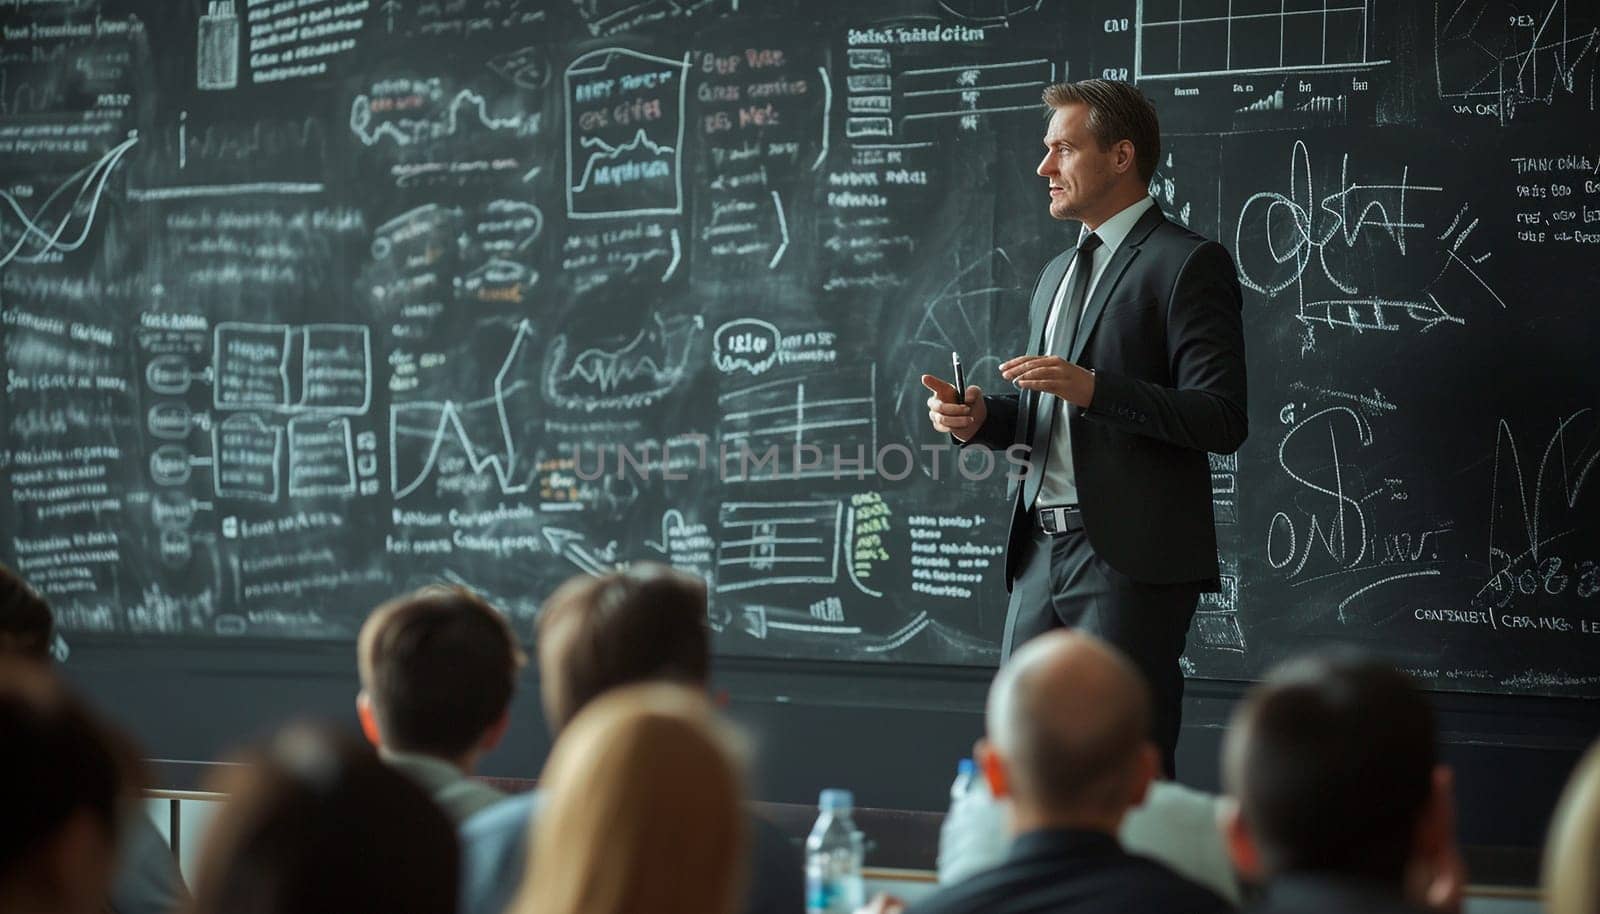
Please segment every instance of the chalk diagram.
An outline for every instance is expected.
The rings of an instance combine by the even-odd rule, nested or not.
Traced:
[[[995,248],[975,259],[964,262],[959,254],[952,254],[951,278],[932,291],[901,339],[905,340],[897,360],[905,366],[898,384],[895,410],[904,439],[913,447],[926,443],[929,431],[926,405],[927,391],[920,382],[920,374],[927,372],[951,381],[950,352],[961,353],[969,384],[984,385],[980,379],[993,372],[1011,353],[999,354],[1003,340],[996,340],[992,324],[996,304],[1014,297],[1017,291],[1013,266],[1004,249]],[[1018,318],[1026,326],[1027,300],[1015,302]]]
[[[848,50],[844,103],[846,110],[845,137],[856,145],[896,147],[894,142],[914,126],[924,128],[909,139],[932,141],[948,129],[951,118],[961,130],[977,130],[985,116],[1039,109],[1039,91],[1057,80],[1058,64],[1043,58],[894,70],[892,51],[882,48],[857,48]]]
[[[838,458],[840,454],[853,461],[859,453],[864,455],[863,474],[874,475],[878,441],[876,365],[868,365],[865,370],[834,370],[746,385],[718,396],[720,417],[717,433],[722,449],[731,456],[722,470],[724,482],[766,482],[804,478],[828,478],[855,473]]]
[[[1389,61],[1372,58],[1369,49],[1371,0],[1338,0],[1314,5],[1276,0],[1234,0],[1220,16],[1208,9],[1198,15],[1186,15],[1183,0],[1139,0],[1136,8],[1134,77],[1136,81],[1266,73],[1361,69],[1385,64]],[[1269,40],[1274,31],[1278,40]]]
[[[1343,124],[1349,122],[1352,106],[1351,95],[1347,92],[1330,90],[1326,92],[1308,91],[1303,88],[1311,84],[1292,77],[1284,77],[1269,91],[1235,108],[1236,122],[1241,125],[1263,126],[1292,117],[1304,124],[1325,126]]]
[[[683,211],[680,153],[684,135],[684,105],[688,60],[663,58],[619,48],[592,51],[574,60],[564,73],[567,105],[566,194],[568,215],[576,220],[647,215],[677,215]]]
[[[696,337],[704,328],[704,318],[698,315],[666,318],[652,314],[652,323],[618,346],[590,346],[574,352],[569,335],[559,333],[551,343],[545,363],[542,388],[546,401],[559,408],[589,412],[600,410],[630,410],[648,406],[660,401],[686,380],[689,374],[689,359]]]
[[[1600,54],[1600,27],[1575,23],[1569,0],[1550,0],[1544,3],[1512,2],[1505,0],[1436,0],[1434,13],[1436,80],[1441,99],[1456,103],[1463,113],[1494,113],[1502,124],[1512,119],[1521,105],[1552,105],[1559,95],[1577,97],[1589,111],[1595,110],[1595,83],[1596,56]],[[1595,7],[1584,4],[1592,15]]]
[[[723,0],[575,0],[574,5],[592,35],[598,37],[625,30],[637,23],[666,19],[685,18],[711,6],[723,6]],[[738,11],[739,0],[730,0],[732,10]]]
[[[465,87],[445,101],[445,93],[438,78],[418,82],[399,94],[389,93],[358,94],[352,101],[349,123],[352,132],[364,146],[373,147],[386,140],[402,148],[457,136],[465,132],[469,124],[488,131],[520,136],[526,135],[536,130],[537,118],[521,113],[495,115],[490,113],[488,100],[481,94]],[[418,116],[388,117],[389,110],[405,110],[424,105],[434,110]]]
[[[1593,543],[1583,544],[1575,557],[1570,539],[1582,535],[1595,514],[1580,507],[1585,488],[1600,459],[1600,432],[1593,409],[1583,408],[1560,419],[1546,441],[1536,464],[1525,463],[1510,420],[1498,421],[1495,441],[1489,521],[1489,579],[1475,595],[1478,602],[1501,609],[1520,599],[1561,596],[1571,590],[1583,599],[1600,594],[1600,569],[1592,558],[1583,565],[1573,560]]]
[[[1288,192],[1262,191],[1248,197],[1240,209],[1233,240],[1241,284],[1272,299],[1284,294],[1295,303],[1295,319],[1305,327],[1301,353],[1314,351],[1318,327],[1351,332],[1396,332],[1406,325],[1424,333],[1441,325],[1465,325],[1452,299],[1470,300],[1486,297],[1502,308],[1507,306],[1477,269],[1490,255],[1474,256],[1463,248],[1480,223],[1464,204],[1442,232],[1435,234],[1416,216],[1417,198],[1444,193],[1444,187],[1412,181],[1409,165],[1400,165],[1395,179],[1369,183],[1351,178],[1351,154],[1341,157],[1337,190],[1318,196],[1308,144],[1297,139],[1290,152]],[[1425,241],[1425,254],[1439,253],[1440,268],[1415,294],[1391,294],[1362,289],[1357,266],[1380,256],[1396,260],[1416,256],[1415,241]]]
[[[86,241],[102,204],[110,174],[138,141],[137,134],[131,131],[129,137],[101,155],[96,161],[73,173],[34,205],[31,212],[8,189],[0,188],[0,202],[4,203],[4,212],[0,214],[0,269],[13,262],[40,263],[54,253],[63,254],[78,250]],[[21,227],[12,226],[13,217]]]
[[[1039,10],[1044,5],[1044,0],[939,0],[938,7],[946,13],[962,21],[982,26],[1008,26],[1016,19]]]
[[[464,470],[474,474],[490,474],[502,495],[527,493],[535,471],[534,460],[520,462],[509,405],[512,398],[530,393],[528,382],[513,377],[520,359],[524,358],[533,337],[532,326],[525,320],[518,324],[505,356],[492,379],[492,394],[477,400],[416,401],[390,404],[389,445],[391,464],[391,489],[397,501],[414,493],[440,468],[441,452],[448,441],[458,444],[465,461]],[[492,442],[477,441],[472,431],[483,425],[494,427]]]
[[[216,496],[276,502],[284,488],[282,457],[287,449],[289,496],[355,495],[363,477],[373,475],[377,466],[360,468],[371,456],[361,456],[350,417],[367,415],[372,400],[372,353],[369,327],[350,324],[315,324],[303,325],[221,322],[213,328],[213,363],[203,377],[213,384],[213,408],[230,414],[212,427],[212,457],[188,459],[191,465],[211,467]],[[146,381],[157,393],[180,393],[187,387],[186,366],[157,359],[148,368]],[[264,414],[288,415],[287,426],[265,419]]]
[[[844,504],[836,500],[820,501],[727,502],[720,506],[716,568],[717,592],[724,593],[759,587],[801,584],[832,584],[838,580],[840,546],[844,520]]]
[[[236,88],[238,80],[240,27],[233,0],[214,0],[209,4],[208,12],[200,17],[197,28],[197,57],[196,68],[197,88],[203,90],[224,90]]]
[[[13,116],[49,112],[61,106],[66,100],[66,90],[57,79],[23,79],[12,84],[10,73],[4,69],[0,69],[0,116]]]
[[[1373,591],[1398,581],[1442,575],[1442,545],[1454,523],[1429,518],[1417,526],[1380,528],[1378,506],[1370,502],[1401,504],[1409,502],[1405,479],[1387,476],[1376,477],[1361,465],[1376,441],[1371,420],[1359,409],[1344,405],[1299,409],[1291,403],[1280,412],[1279,421],[1288,426],[1277,447],[1277,462],[1282,474],[1294,484],[1291,509],[1275,511],[1267,525],[1264,550],[1269,566],[1295,588],[1313,585],[1337,599],[1336,616],[1341,623],[1348,622],[1351,609],[1364,607]]]
[[[1239,580],[1238,559],[1224,556],[1221,560],[1219,579],[1220,590],[1213,593],[1203,593],[1194,616],[1193,627],[1198,646],[1239,654],[1246,653],[1246,640],[1237,616]]]

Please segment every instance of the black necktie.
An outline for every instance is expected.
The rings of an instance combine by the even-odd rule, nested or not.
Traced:
[[[1087,290],[1093,273],[1093,253],[1102,244],[1098,234],[1090,233],[1080,240],[1071,266],[1072,274],[1053,332],[1046,340],[1044,354],[1054,354],[1066,359],[1071,352],[1085,306]],[[1036,394],[1034,400],[1034,422],[1031,442],[1030,471],[1024,489],[1024,505],[1031,508],[1041,486],[1053,436],[1054,417],[1058,407],[1058,398],[1049,394]]]

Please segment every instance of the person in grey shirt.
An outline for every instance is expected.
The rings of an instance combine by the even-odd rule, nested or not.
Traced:
[[[498,744],[508,726],[508,710],[523,655],[502,613],[463,587],[430,586],[398,598],[374,610],[360,632],[357,648],[362,689],[356,703],[363,730],[385,761],[423,787],[456,825],[505,797],[503,793],[471,777],[478,760]]]

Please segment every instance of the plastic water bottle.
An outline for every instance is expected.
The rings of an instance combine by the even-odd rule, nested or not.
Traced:
[[[957,882],[1000,863],[1005,857],[1010,841],[1006,807],[993,797],[984,778],[980,776],[972,759],[962,759],[958,767],[958,773],[951,787],[949,810],[942,823],[937,858],[938,881],[942,885]]]
[[[958,763],[958,773],[951,786],[950,795],[952,806],[964,797],[972,787],[976,774],[976,764],[972,758],[961,758]]]
[[[819,815],[806,841],[806,914],[850,914],[864,903],[864,891],[862,874],[864,841],[861,833],[855,829],[852,819],[853,795],[849,790],[827,789],[821,792],[819,799]]]

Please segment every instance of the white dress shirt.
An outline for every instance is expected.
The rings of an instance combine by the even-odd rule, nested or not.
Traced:
[[[1035,507],[1075,506],[1079,501],[1071,448],[1070,403],[1059,399],[1055,403],[1059,411],[1054,423],[1048,456]],[[1093,232],[1101,239],[1101,245],[1089,253],[1091,272],[1085,295],[1085,310],[1111,259],[1139,219],[1156,201],[1146,196],[1105,221]],[[1053,301],[1045,332],[1046,352],[1067,359],[1071,356],[1066,347],[1068,339],[1064,333],[1058,334],[1057,321],[1073,277],[1082,266],[1082,257],[1077,257],[1065,273]],[[1080,234],[1080,239],[1088,234],[1086,227]]]

